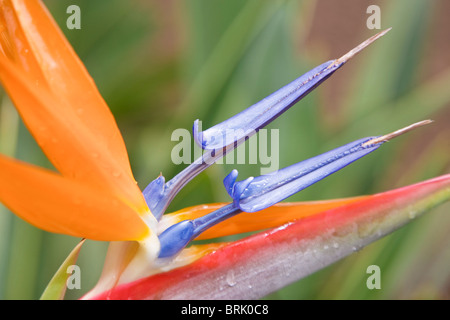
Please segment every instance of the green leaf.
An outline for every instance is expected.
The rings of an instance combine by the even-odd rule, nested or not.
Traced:
[[[68,267],[75,264],[82,246],[86,239],[82,239],[78,244],[71,252],[52,278],[40,298],[42,300],[63,300],[67,288],[66,284],[68,279],[71,273],[67,273]]]

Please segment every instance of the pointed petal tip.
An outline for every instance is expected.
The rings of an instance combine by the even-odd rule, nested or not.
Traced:
[[[392,27],[387,29],[386,29],[369,38],[351,50],[341,57],[335,60],[334,60],[332,64],[330,64],[329,68],[331,68],[334,66],[340,65],[345,63],[355,56],[357,54],[374,42],[383,36],[392,29]]]
[[[429,120],[424,120],[410,125],[390,133],[370,140],[366,142],[361,146],[364,147],[380,143],[383,143],[391,140],[394,138],[404,134],[417,128],[431,123],[435,121],[428,119]]]

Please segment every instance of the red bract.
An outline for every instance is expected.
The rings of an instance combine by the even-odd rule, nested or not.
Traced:
[[[413,185],[363,198],[354,202],[285,224],[279,227],[254,235],[232,243],[227,243],[189,265],[118,286],[113,289],[88,298],[95,299],[253,299],[262,297],[318,270],[360,249],[366,245],[388,234],[407,223],[435,205],[447,200],[450,196],[450,175],[445,175],[440,177]]]
[[[111,113],[83,65],[42,3],[36,0],[0,0],[0,79],[27,127],[57,171],[46,170],[0,154],[0,200],[16,214],[37,227],[52,232],[101,241],[112,241],[99,284],[83,298],[88,299],[240,299],[259,298],[330,264],[396,229],[431,207],[449,198],[449,175],[408,187],[372,196],[316,202],[277,204],[271,207],[257,206],[258,212],[244,212],[227,220],[214,220],[215,205],[188,208],[172,214],[161,215],[172,198],[199,170],[194,165],[194,170],[179,180],[174,194],[164,194],[172,184],[160,177],[148,191],[148,199],[143,196],[134,179],[123,139]],[[241,203],[253,199],[259,205],[262,198],[276,195],[268,206],[304,188],[276,190],[278,186],[285,186],[303,174],[320,170],[305,187],[357,159],[345,160],[347,155],[382,142],[429,121],[425,121],[385,136],[370,139],[352,149],[308,160],[308,170],[278,171],[280,180],[258,179],[259,184],[245,186],[232,180],[227,186],[239,211],[249,211]],[[170,227],[182,221],[206,216],[212,212],[214,217],[206,221],[196,239],[209,239],[246,232],[261,232],[234,242],[195,245],[185,248],[186,243],[163,256],[163,235]],[[339,59],[330,62],[293,87],[309,84],[306,93],[318,85],[310,80],[331,75],[331,69],[341,65],[364,47],[388,31],[384,31],[374,36]],[[257,109],[258,121],[254,131],[283,112],[283,108],[266,119],[263,115],[283,97],[290,96],[290,85],[281,96],[274,95],[270,104]],[[63,297],[64,278],[58,273],[44,297]],[[170,245],[187,238],[182,230],[167,238]],[[155,200],[153,208],[160,208],[159,214],[151,214],[147,199]],[[66,262],[73,263],[79,251],[80,244]],[[245,138],[237,135],[235,142],[244,142]],[[330,169],[325,165],[336,162],[337,166]],[[284,108],[298,100],[296,95]],[[251,194],[240,195],[247,189]],[[223,127],[231,126],[228,120]],[[257,195],[256,189],[264,191]]]

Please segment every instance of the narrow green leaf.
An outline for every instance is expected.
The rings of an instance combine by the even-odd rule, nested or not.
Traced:
[[[86,239],[82,239],[78,244],[71,252],[52,278],[40,298],[42,300],[62,300],[64,297],[67,288],[66,284],[69,277],[72,273],[68,273],[68,267],[75,264],[82,246]]]

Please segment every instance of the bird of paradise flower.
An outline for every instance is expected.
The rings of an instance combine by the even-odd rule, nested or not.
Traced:
[[[175,213],[165,214],[167,207],[180,190],[194,177],[283,113],[323,82],[355,55],[389,30],[377,34],[338,59],[325,62],[259,102],[231,118],[203,132],[194,123],[194,139],[207,153],[168,182],[161,175],[141,192],[132,174],[124,142],[112,115],[83,65],[40,1],[1,1],[0,78],[28,129],[58,172],[43,169],[0,155],[0,200],[20,217],[43,230],[94,240],[111,241],[103,273],[97,285],[84,298],[89,299],[208,298],[259,298],[327,265],[394,230],[408,221],[412,210],[417,214],[449,198],[449,175],[415,185],[377,195],[308,203],[278,203],[283,200],[377,149],[384,142],[431,121],[422,121],[386,135],[359,139],[325,153],[270,174],[237,182],[237,171],[232,171],[224,180],[225,188],[232,199],[232,203],[205,205],[184,209]],[[210,239],[226,235],[265,230],[252,236],[233,242],[189,246],[194,239]],[[231,137],[223,135],[230,130],[236,133]]]

